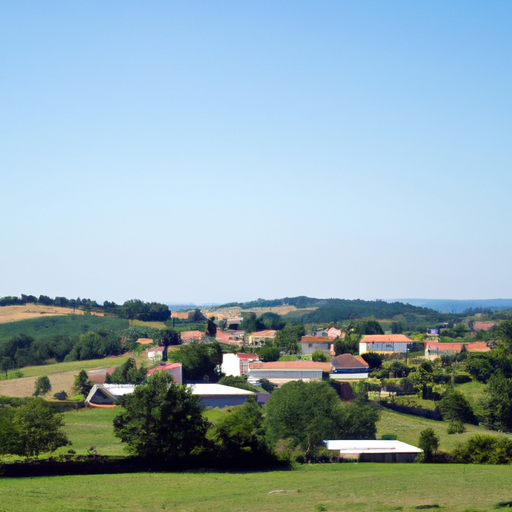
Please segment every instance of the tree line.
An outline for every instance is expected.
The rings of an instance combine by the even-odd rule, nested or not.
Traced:
[[[137,319],[143,321],[158,321],[165,322],[170,318],[171,314],[169,307],[165,304],[154,302],[147,303],[137,299],[125,301],[121,306],[112,301],[106,301],[102,304],[98,304],[95,300],[87,299],[83,298],[71,299],[64,297],[59,297],[51,298],[45,295],[34,296],[22,294],[21,297],[10,296],[0,297],[0,307],[4,306],[34,304],[38,304],[59,307],[64,307],[89,311],[93,310],[100,311],[117,316],[121,318],[132,319]]]

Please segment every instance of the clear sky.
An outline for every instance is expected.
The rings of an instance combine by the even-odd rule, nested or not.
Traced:
[[[133,298],[166,302],[226,302],[300,295],[368,299],[402,297],[477,299],[512,297],[512,1],[278,1],[37,1],[16,2],[0,0],[0,141],[1,205],[0,296],[30,294],[122,301]]]

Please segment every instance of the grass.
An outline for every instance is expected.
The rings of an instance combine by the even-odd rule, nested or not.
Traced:
[[[463,442],[478,433],[482,433],[499,436],[505,435],[473,425],[466,424],[467,432],[462,434],[447,434],[448,423],[440,421],[430,420],[414,416],[402,414],[395,412],[382,409],[380,419],[377,424],[377,438],[384,434],[392,434],[396,435],[398,440],[412,445],[417,446],[419,437],[421,431],[427,428],[432,428],[440,438],[440,449],[448,451],[453,449],[458,443]]]
[[[147,327],[160,330],[168,328],[165,322],[151,321],[144,321],[132,319],[133,320],[128,320],[129,324],[130,327],[134,327],[138,326],[143,327]]]
[[[0,342],[5,342],[20,334],[25,334],[31,336],[35,339],[40,339],[50,336],[83,334],[90,331],[106,330],[119,331],[129,328],[128,320],[111,317],[105,317],[90,315],[71,315],[62,316],[46,316],[42,318],[29,319],[0,324]]]
[[[86,455],[88,447],[94,446],[100,455],[119,456],[125,455],[124,446],[117,437],[114,436],[113,429],[113,418],[122,410],[117,408],[92,409],[84,408],[64,413],[65,423],[65,430],[73,446],[60,448],[57,454],[66,453],[69,449],[73,449],[78,455]]]
[[[476,381],[472,381],[467,383],[457,385],[456,388],[459,391],[464,394],[464,395],[470,403],[472,407],[477,407],[480,399],[484,396],[484,392],[486,385],[480,382]]]
[[[103,368],[122,365],[127,360],[129,356],[121,356],[119,357],[88,360],[67,362],[36,366],[28,366],[21,369],[24,377],[29,377],[55,374],[70,371],[76,371]],[[8,371],[9,379],[14,379],[16,370]],[[5,380],[5,374],[1,374],[0,380]]]
[[[161,474],[127,474],[5,479],[0,479],[1,510],[13,512],[51,512],[55,510],[83,512],[98,511],[154,512],[159,511],[202,512],[233,511],[258,512],[303,512],[324,511],[353,512],[381,512],[438,509],[453,512],[488,511],[498,504],[508,504],[512,497],[510,486],[510,468],[505,466],[481,466],[408,464],[365,464],[304,465],[293,471],[280,471],[249,473],[211,473],[205,472]]]

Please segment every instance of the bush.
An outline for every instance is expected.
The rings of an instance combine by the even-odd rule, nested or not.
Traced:
[[[67,393],[64,391],[59,391],[53,395],[54,398],[58,400],[66,400],[68,397]]]
[[[314,351],[311,357],[312,359],[312,361],[321,362],[325,362],[327,359],[323,351],[319,349],[318,349]]]
[[[449,424],[447,431],[448,434],[458,434],[466,432],[466,428],[461,420],[451,420]]]
[[[512,464],[512,441],[504,437],[498,437],[490,435],[477,434],[464,443],[458,445],[452,453],[455,462],[469,464]]]
[[[79,402],[83,402],[85,400],[84,396],[80,395],[77,395],[72,398],[72,401]]]

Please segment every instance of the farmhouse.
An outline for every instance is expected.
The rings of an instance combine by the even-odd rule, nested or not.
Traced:
[[[316,350],[320,350],[327,355],[334,355],[333,346],[332,340],[325,336],[302,336],[300,343],[301,349],[301,353],[305,355],[309,355],[313,354]]]
[[[324,442],[328,450],[339,451],[341,458],[349,458],[358,460],[362,462],[413,462],[417,455],[423,451],[417,447],[395,440],[326,440]]]
[[[413,340],[402,334],[396,334],[392,335],[365,335],[359,344],[359,353],[360,355],[366,352],[389,353],[406,353],[408,348],[412,348]]]
[[[486,344],[485,342],[477,342],[465,344],[461,343],[440,343],[436,341],[428,341],[424,343],[425,351],[425,358],[431,361],[443,355],[452,355],[459,354],[464,346],[468,352],[486,352],[491,350]]]
[[[302,380],[306,382],[313,380],[321,380],[324,372],[327,373],[330,371],[330,363],[324,363],[309,361],[276,361],[264,363],[261,362],[249,363],[249,380],[252,381],[266,379],[276,384],[281,385],[294,380]]]
[[[260,347],[265,341],[274,339],[277,330],[264,330],[262,331],[254,332],[248,336],[248,341],[249,345],[256,347]]]

